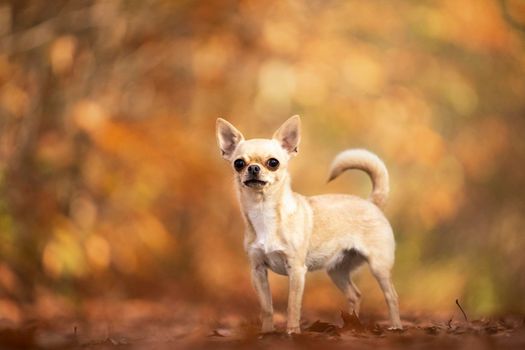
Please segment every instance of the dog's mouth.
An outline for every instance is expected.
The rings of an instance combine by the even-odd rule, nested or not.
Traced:
[[[243,182],[244,185],[251,188],[260,188],[264,187],[267,183],[268,182],[256,179],[250,179]]]

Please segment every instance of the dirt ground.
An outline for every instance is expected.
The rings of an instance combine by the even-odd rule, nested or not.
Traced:
[[[305,315],[302,325],[303,334],[291,336],[285,334],[285,315],[278,313],[275,317],[278,332],[264,335],[259,334],[256,316],[251,312],[219,313],[211,307],[146,302],[138,300],[121,304],[117,303],[87,304],[84,308],[89,311],[77,317],[56,314],[52,317],[24,321],[20,325],[0,320],[0,349],[68,349],[73,348],[98,350],[105,349],[244,349],[313,349],[318,348],[329,349],[375,349],[379,348],[398,349],[491,349],[495,348],[514,349],[525,349],[525,317],[517,315],[496,317],[466,321],[461,313],[448,320],[430,316],[403,316],[405,330],[401,331],[388,331],[388,323],[383,316],[363,315],[361,319],[343,312],[339,314],[335,311],[324,314]]]

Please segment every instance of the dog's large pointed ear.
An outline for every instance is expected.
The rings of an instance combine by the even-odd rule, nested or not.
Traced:
[[[300,118],[298,115],[294,115],[281,125],[281,127],[274,133],[273,138],[278,141],[285,150],[287,150],[290,155],[295,155],[298,151],[298,147],[300,140]]]
[[[230,159],[231,156],[240,142],[244,140],[242,133],[238,130],[231,124],[222,118],[218,118],[216,122],[216,132],[218,145],[221,151],[223,158]]]

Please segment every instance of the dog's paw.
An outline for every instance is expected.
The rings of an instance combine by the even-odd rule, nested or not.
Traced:
[[[296,327],[288,327],[286,333],[289,335],[296,334],[300,334],[301,332],[300,327],[298,326]]]
[[[404,330],[402,325],[397,325],[393,326],[387,328],[388,331],[397,332],[403,332]]]

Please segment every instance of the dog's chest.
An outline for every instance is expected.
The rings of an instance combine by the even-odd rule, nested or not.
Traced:
[[[246,213],[255,233],[255,240],[249,245],[253,249],[261,249],[265,254],[279,250],[283,250],[283,243],[279,236],[278,231],[280,230],[277,213],[274,211],[263,206],[259,207],[253,208]]]
[[[247,214],[255,233],[255,239],[248,247],[255,255],[261,264],[262,263],[278,274],[287,275],[287,261],[285,253],[285,245],[278,234],[279,224],[276,215],[271,213],[256,211]]]
[[[287,256],[293,249],[296,240],[294,235],[285,227],[290,227],[290,221],[285,219],[290,215],[290,212],[295,210],[296,206],[295,202],[290,198],[280,201],[281,205],[278,205],[274,202],[260,202],[248,207],[244,207],[246,217],[255,235],[250,237],[246,247],[252,258],[256,258],[259,263],[263,263],[276,273],[283,275],[287,275]]]

